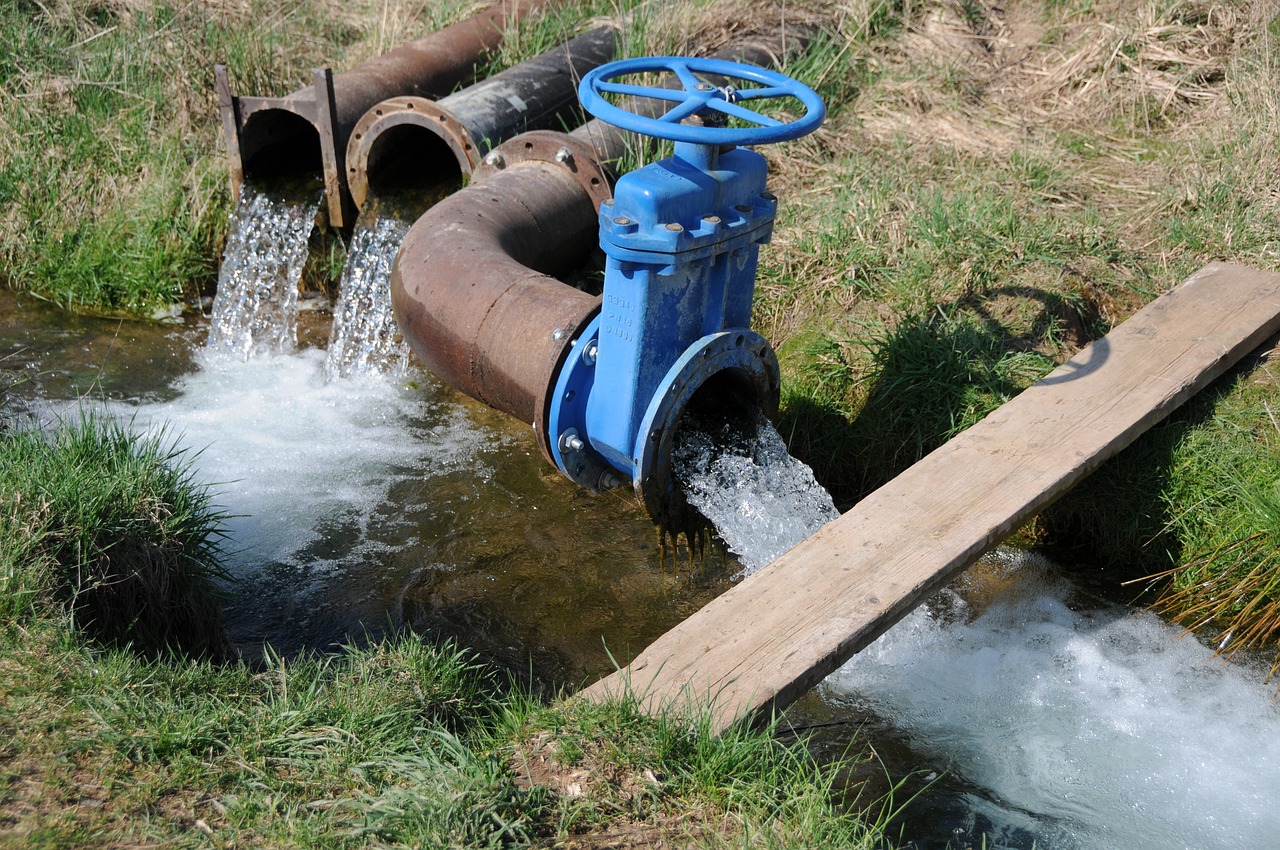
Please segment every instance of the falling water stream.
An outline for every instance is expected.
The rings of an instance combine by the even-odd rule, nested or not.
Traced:
[[[457,188],[458,180],[445,178],[430,186],[416,186],[411,190],[371,193],[355,224],[339,288],[325,360],[325,374],[331,381],[374,372],[404,375],[408,367],[410,351],[394,320],[391,301],[391,271],[400,245],[413,222],[427,209]]]
[[[235,209],[220,271],[209,331],[208,347],[245,359],[264,352],[278,353],[290,350],[296,345],[299,283],[308,248],[308,240],[319,206],[322,187],[318,181],[305,181],[296,185],[260,187],[248,182],[242,184],[240,201]]]
[[[340,379],[375,371],[403,374],[409,363],[409,350],[394,321],[390,297],[391,266],[411,222],[394,215],[380,214],[376,205],[371,205],[358,216],[340,283],[338,300],[334,310],[333,327],[325,358],[325,375],[331,379]]]
[[[172,326],[72,317],[0,291],[0,351],[5,368],[28,378],[5,397],[8,408],[44,418],[72,415],[83,397],[146,429],[169,427],[228,515],[233,597],[226,610],[235,642],[245,654],[331,646],[409,625],[428,636],[456,638],[489,659],[548,683],[576,685],[605,673],[722,592],[740,574],[768,561],[834,515],[828,498],[764,426],[737,449],[722,433],[689,439],[680,453],[689,497],[715,518],[736,557],[696,563],[662,561],[653,527],[625,494],[592,495],[570,484],[543,461],[526,426],[460,396],[414,368],[400,375],[375,370],[331,381],[315,331],[259,347],[263,334],[215,332],[232,344],[203,346],[207,326],[197,318]],[[922,791],[900,819],[904,847],[927,848],[1219,848],[1275,846],[1280,823],[1280,709],[1259,668],[1227,664],[1156,618],[1103,600],[1068,572],[1029,556],[999,551],[882,637],[795,707],[791,722],[817,726],[814,751],[839,753],[870,740],[888,772]]]
[[[840,752],[854,726],[869,734],[891,776],[917,772],[907,788],[920,794],[897,824],[907,847],[1065,850],[1280,847],[1280,707],[1262,664],[1227,664],[1206,647],[1153,616],[1092,596],[1060,570],[1032,554],[999,549],[831,675],[792,719],[843,731],[819,736],[818,747]],[[761,418],[744,426],[685,429],[674,452],[674,470],[689,499],[709,518],[749,573],[833,519],[836,511],[808,468],[788,455],[781,437]]]
[[[790,455],[784,441],[761,412],[755,411],[748,422],[718,422],[712,427],[683,428],[673,451],[673,473],[682,484],[686,500],[712,522],[722,540],[739,559],[745,576],[775,559],[839,514],[828,492],[815,479],[811,469]]]

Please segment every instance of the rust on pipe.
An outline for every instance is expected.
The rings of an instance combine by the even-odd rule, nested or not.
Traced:
[[[636,143],[645,143],[643,138],[597,119],[592,119],[570,132],[526,133],[513,138],[494,149],[490,157],[474,168],[473,180],[482,181],[506,168],[510,163],[540,158],[548,161],[565,155],[565,151],[573,152],[579,167],[592,175],[602,175],[610,185],[616,177],[616,164]],[[812,39],[812,33],[806,29],[775,37],[744,41],[713,54],[712,58],[753,64],[763,67],[776,67],[782,58],[800,53]],[[647,117],[659,117],[671,108],[671,103],[649,98],[625,98],[624,108]],[[674,87],[680,85],[674,77],[662,85]],[[597,204],[610,195],[598,193]],[[709,76],[709,81],[717,84],[718,78]]]
[[[430,371],[467,395],[532,424],[543,454],[552,462],[549,412],[555,380],[582,330],[600,310],[600,300],[554,278],[581,265],[597,248],[599,204],[611,195],[611,177],[602,163],[619,158],[629,141],[625,133],[594,120],[573,133],[537,131],[523,133],[498,146],[474,168],[471,185],[436,205],[413,225],[403,242],[392,271],[392,302],[396,320],[409,345]],[[747,43],[715,55],[719,58],[772,66],[783,53],[783,40]],[[659,115],[668,108],[659,101],[635,106]],[[786,53],[804,47],[804,38],[787,38]]]
[[[571,342],[599,309],[600,299],[567,285],[553,277],[579,267],[595,249],[597,228],[596,203],[564,163],[529,161],[455,193],[429,210],[409,229],[393,267],[391,286],[394,317],[415,353],[434,374],[468,395],[533,425],[545,454],[551,451],[547,439],[548,395]]]
[[[505,28],[546,4],[549,0],[504,0],[489,9],[338,74],[326,69],[315,69],[312,85],[281,98],[232,96],[225,65],[215,65],[216,86],[228,154],[232,194],[237,198],[245,177],[310,173],[324,175],[330,224],[339,228],[351,223],[351,205],[345,179],[346,144],[356,123],[371,106],[394,95],[439,97],[469,76],[484,56],[501,44]]]
[[[355,205],[363,209],[370,192],[381,184],[434,186],[450,176],[468,176],[492,147],[520,132],[578,124],[582,118],[576,88],[582,75],[614,57],[616,30],[603,26],[575,38],[547,52],[439,100],[413,96],[390,98],[371,107],[353,128],[346,155],[348,185]]]

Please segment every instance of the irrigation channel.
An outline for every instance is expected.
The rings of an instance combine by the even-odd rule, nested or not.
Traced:
[[[427,635],[455,637],[490,660],[545,684],[577,686],[613,669],[609,653],[626,658],[832,515],[833,507],[769,428],[730,439],[751,450],[729,451],[717,432],[688,439],[678,454],[686,478],[740,555],[697,562],[662,560],[653,526],[625,494],[594,496],[576,488],[543,461],[528,428],[459,395],[418,369],[326,367],[329,311],[294,312],[281,320],[298,323],[279,337],[256,329],[227,332],[198,317],[170,325],[75,317],[0,290],[0,347],[6,367],[30,378],[7,396],[12,410],[43,419],[72,415],[83,402],[107,409],[142,429],[170,429],[230,515],[230,566],[238,587],[226,611],[235,642],[244,654],[328,647],[409,626]],[[1273,846],[1280,829],[1280,708],[1260,666],[1226,664],[1154,617],[1108,601],[1076,573],[1014,551],[999,551],[903,621],[792,709],[791,723],[812,728],[817,752],[839,754],[856,738],[870,740],[881,760],[857,771],[875,789],[882,775],[910,778],[897,796],[920,792],[901,819],[901,846],[1019,848],[1224,848]],[[253,263],[288,266],[286,238],[258,260],[226,264],[225,276]],[[732,528],[741,504],[768,507]],[[238,303],[279,303],[245,296]]]

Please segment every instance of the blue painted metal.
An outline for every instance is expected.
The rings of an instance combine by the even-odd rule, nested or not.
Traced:
[[[576,340],[574,352],[558,375],[550,408],[555,462],[571,479],[598,490],[629,479],[656,518],[671,487],[667,476],[672,434],[689,401],[710,378],[726,372],[756,405],[770,413],[776,410],[779,391],[777,358],[766,340],[749,330],[759,246],[771,237],[777,201],[766,189],[767,164],[758,152],[726,146],[786,140],[815,130],[823,118],[822,100],[808,88],[786,76],[747,65],[716,60],[661,57],[609,63],[585,76],[579,90],[585,109],[619,126],[676,141],[675,155],[621,177],[612,200],[600,206],[600,244],[607,258],[601,315]],[[785,124],[737,105],[739,101],[793,97],[805,107],[803,116]],[[656,120],[626,112],[603,99],[605,94],[656,97],[676,104],[667,114]],[[674,72],[683,91],[614,83],[620,76],[657,71]],[[749,127],[706,126],[732,119],[745,119]],[[711,73],[732,83],[717,87],[699,76]],[[677,123],[695,116],[706,123],[701,127]],[[738,88],[734,80],[758,87]]]
[[[604,121],[630,131],[659,138],[704,145],[749,145],[773,143],[799,138],[819,128],[825,115],[825,106],[818,93],[784,74],[750,65],[714,59],[665,56],[628,59],[602,65],[585,74],[579,87],[579,96],[585,110]],[[793,121],[783,122],[745,107],[740,103],[792,97],[804,107],[804,113]],[[673,109],[656,118],[635,114],[606,100],[605,93],[673,102]],[[675,89],[615,82],[619,78],[643,73],[674,73],[683,87]],[[739,119],[752,126],[734,127],[680,124],[682,120],[704,112],[720,113],[718,117]],[[752,87],[733,86],[716,87],[698,75],[712,75],[748,82]]]

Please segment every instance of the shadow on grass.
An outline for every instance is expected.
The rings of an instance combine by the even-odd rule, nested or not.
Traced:
[[[796,457],[806,462],[845,508],[879,487],[1050,371],[1055,363],[1039,350],[1054,339],[1074,350],[1096,329],[1069,298],[1025,287],[1010,287],[927,307],[899,318],[889,327],[852,340],[823,336],[806,349],[805,375],[786,400],[779,418],[779,428]],[[1040,305],[1034,319],[1018,332],[992,310],[992,302],[1002,297],[1030,300]]]
[[[891,328],[852,343],[824,336],[807,349],[810,365],[785,402],[777,424],[793,455],[808,464],[844,511],[1052,370],[1053,361],[1033,349],[1052,326],[1053,316],[1075,309],[1068,300],[1045,293],[1013,288],[1005,293],[1038,299],[1044,314],[1023,333],[1014,335],[988,307],[990,297],[979,303],[972,296],[905,316]],[[1146,433],[1040,515],[1026,533],[1060,562],[1092,565],[1107,572],[1109,579],[1127,580],[1166,570],[1180,562],[1182,543],[1172,526],[1171,487],[1179,450],[1189,433],[1217,417],[1220,404],[1258,360],[1250,357]],[[1193,479],[1187,486],[1208,493],[1221,482]],[[1078,313],[1080,334],[1098,331]],[[1196,497],[1184,495],[1177,500],[1187,508]],[[849,355],[858,347],[866,353],[860,361]]]

